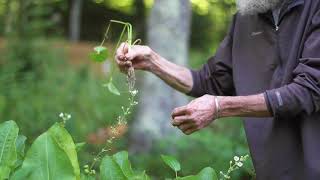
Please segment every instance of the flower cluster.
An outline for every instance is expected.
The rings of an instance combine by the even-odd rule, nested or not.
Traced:
[[[64,125],[65,124],[67,120],[71,119],[71,114],[61,112],[59,115],[59,116],[63,121]]]
[[[225,173],[221,171],[220,170],[220,174],[222,178],[220,178],[221,180],[224,179],[229,179],[231,178],[230,175],[232,172],[242,167],[243,167],[243,163],[246,161],[249,156],[250,155],[247,155],[243,156],[234,156],[233,161],[231,160],[229,163],[230,165],[228,170],[227,173]]]
[[[86,165],[85,164],[84,169],[85,174],[91,175],[95,175],[96,173],[97,172],[93,169],[90,169],[88,165]]]

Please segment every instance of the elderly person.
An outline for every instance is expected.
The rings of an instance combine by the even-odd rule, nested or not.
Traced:
[[[234,17],[228,33],[215,54],[200,70],[194,71],[172,63],[162,57],[147,46],[134,46],[129,49],[126,44],[122,44],[115,56],[120,69],[124,71],[132,64],[134,68],[148,71],[156,75],[172,87],[188,95],[199,98],[191,101],[188,105],[174,109],[172,113],[172,124],[180,129],[186,134],[190,134],[207,126],[217,118],[234,116],[245,117],[244,121],[246,133],[258,180],[285,180],[320,179],[320,56],[320,0],[237,0],[238,13]]]

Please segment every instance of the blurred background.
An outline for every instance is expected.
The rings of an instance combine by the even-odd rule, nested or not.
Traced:
[[[233,15],[236,11],[234,0],[45,0],[0,0],[0,121],[15,120],[20,127],[22,133],[28,137],[28,144],[57,121],[60,112],[71,113],[72,119],[67,122],[67,128],[76,142],[86,142],[87,144],[78,157],[82,165],[87,164],[105,143],[110,133],[110,127],[116,120],[117,115],[121,112],[121,106],[126,105],[128,94],[124,93],[119,97],[110,93],[101,85],[107,82],[112,58],[104,64],[92,63],[87,55],[102,39],[108,23],[110,19],[125,21],[132,23],[135,38],[142,38],[142,44],[147,44],[160,54],[175,63],[197,69],[212,56],[225,35]],[[231,118],[217,121],[207,128],[190,136],[186,136],[170,126],[170,114],[173,108],[187,103],[191,98],[174,91],[154,76],[146,73],[137,72],[139,95],[139,104],[126,126],[117,127],[120,133],[112,148],[112,153],[122,150],[128,150],[134,167],[138,169],[146,169],[148,173],[156,179],[160,177],[174,177],[173,173],[161,162],[160,154],[169,154],[175,156],[182,164],[181,175],[195,174],[204,167],[211,166],[218,170],[227,170],[234,155],[249,154],[241,119]],[[252,174],[252,164],[249,160],[244,169],[233,174],[234,179],[248,179]],[[122,27],[115,25],[105,46],[114,48]],[[122,92],[126,92],[125,76],[118,72],[115,77],[115,83]]]

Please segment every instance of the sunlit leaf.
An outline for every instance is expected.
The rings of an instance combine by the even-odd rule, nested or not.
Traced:
[[[57,123],[48,130],[48,131],[39,136],[33,143],[28,151],[21,167],[18,171],[13,174],[12,180],[19,180],[23,179],[34,180],[80,180],[80,174],[76,151],[75,146],[71,137],[61,124]]]
[[[114,155],[113,156],[114,159],[120,167],[122,171],[127,178],[129,178],[135,175],[134,174],[134,173],[131,167],[131,164],[128,158],[128,152],[124,151],[120,152],[119,152]]]
[[[197,175],[199,179],[200,180],[218,180],[218,177],[214,169],[210,167],[206,167],[208,168],[205,168]]]
[[[113,94],[120,96],[121,94],[119,90],[117,88],[113,83],[112,79],[110,79],[110,80],[107,84],[103,85],[108,88],[109,91]]]
[[[163,155],[161,155],[162,160],[172,169],[176,172],[181,170],[181,168],[180,164],[174,157]]]
[[[8,121],[1,124],[0,125],[0,179],[7,179],[9,175],[11,170],[13,169],[17,159],[16,144],[16,140],[18,136],[18,131],[19,131],[18,127],[14,121]]]
[[[106,155],[102,160],[100,166],[100,179],[103,180],[127,180],[127,179],[122,171],[120,167],[117,163],[112,156],[110,156]]]
[[[100,46],[96,46],[98,47],[95,47],[93,52],[91,52],[89,56],[92,61],[99,62],[103,62],[107,59],[108,55],[108,51],[106,47]]]
[[[210,167],[206,167],[208,168],[204,168],[199,174],[195,175],[188,176],[184,177],[180,177],[176,179],[178,180],[218,180],[218,177],[215,171]]]

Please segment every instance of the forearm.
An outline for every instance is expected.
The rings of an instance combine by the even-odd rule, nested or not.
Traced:
[[[169,85],[180,92],[187,93],[191,91],[193,85],[193,81],[191,73],[189,69],[175,64],[165,59],[159,55],[155,53],[153,53],[151,63],[152,64],[149,70],[151,72],[156,75],[164,81]]]
[[[234,116],[241,117],[271,117],[271,115],[268,109],[266,102],[266,100],[263,94],[258,94],[260,95],[243,96],[227,97],[218,97],[219,101],[220,109],[219,117],[230,117]]]

